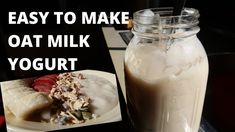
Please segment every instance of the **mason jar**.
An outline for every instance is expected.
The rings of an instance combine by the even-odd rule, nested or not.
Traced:
[[[135,12],[133,16],[133,21],[134,25],[132,31],[134,35],[127,48],[125,54],[124,65],[128,112],[133,127],[133,131],[140,132],[198,132],[203,107],[208,75],[208,62],[207,55],[200,41],[196,35],[199,31],[198,22],[199,13],[198,10],[191,8],[184,8],[181,13],[181,15],[173,16],[173,8],[155,8],[153,9],[146,9]]]

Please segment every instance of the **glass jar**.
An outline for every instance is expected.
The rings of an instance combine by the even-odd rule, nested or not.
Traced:
[[[199,13],[196,9],[188,8],[184,8],[180,16],[172,16],[173,10],[172,8],[158,8],[156,9],[148,9],[137,11],[134,15],[134,26],[132,30],[134,36],[126,49],[124,62],[125,78],[127,98],[128,112],[135,131],[142,132],[198,132],[202,112],[208,76],[208,62],[207,55],[201,43],[196,35],[199,31],[198,22]]]

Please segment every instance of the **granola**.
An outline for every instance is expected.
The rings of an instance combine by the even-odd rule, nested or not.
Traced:
[[[52,113],[52,117],[51,117],[49,122],[62,125],[67,125],[79,123],[82,123],[93,118],[95,118],[94,114],[91,113],[89,109],[90,103],[90,98],[83,93],[82,93],[80,89],[84,87],[80,83],[81,80],[86,79],[81,73],[63,73],[58,75],[56,83],[52,88],[49,94],[49,98],[50,97],[54,100],[51,111]]]

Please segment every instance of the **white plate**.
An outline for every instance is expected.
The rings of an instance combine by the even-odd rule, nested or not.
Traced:
[[[5,113],[7,124],[7,128],[9,132],[29,132],[48,131],[62,129],[79,127],[84,126],[106,123],[111,122],[120,121],[121,119],[121,115],[119,101],[118,99],[118,103],[110,110],[104,114],[100,115],[95,119],[89,120],[84,123],[80,124],[76,124],[69,126],[65,126],[47,123],[36,122],[30,121],[21,120],[16,118],[10,113],[6,110],[5,109]],[[105,79],[112,83],[116,88],[117,91],[117,86],[115,74],[110,73],[101,71],[91,70],[83,70],[81,71],[76,71],[84,74],[88,74],[97,76]],[[118,93],[116,90],[117,96],[118,98]]]

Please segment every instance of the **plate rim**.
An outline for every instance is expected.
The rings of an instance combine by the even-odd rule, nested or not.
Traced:
[[[100,117],[96,117],[98,118],[94,120],[90,120],[83,124],[76,124],[76,126],[61,126],[53,124],[51,124],[52,128],[48,129],[42,129],[40,130],[36,128],[37,129],[24,128],[24,127],[12,125],[9,121],[10,120],[6,120],[7,130],[13,132],[11,131],[24,132],[38,132],[45,131],[60,130],[64,129],[75,128],[84,126],[97,125],[101,124],[114,122],[121,121],[122,119],[122,117],[120,107],[119,96],[118,92],[117,83],[116,74],[104,71],[95,70],[89,69],[85,69],[87,70],[69,71],[72,72],[77,72],[87,74],[95,75],[107,80],[108,81],[115,86],[118,100],[117,105],[114,106],[111,110]],[[113,116],[114,118],[112,119],[105,116],[107,115],[111,115],[113,114],[117,114]],[[22,120],[26,123],[38,123],[36,122],[28,121]],[[39,124],[47,125],[50,123],[41,123]],[[106,117],[106,118],[102,120],[102,118]],[[62,72],[60,73],[64,73],[66,72]],[[8,114],[7,113],[7,112],[4,113]],[[36,77],[31,77],[34,78]],[[29,79],[31,78],[26,78]],[[49,73],[48,75],[50,75]],[[13,81],[12,79],[11,81]],[[3,110],[5,111],[5,109]],[[21,119],[20,121],[22,121]]]

